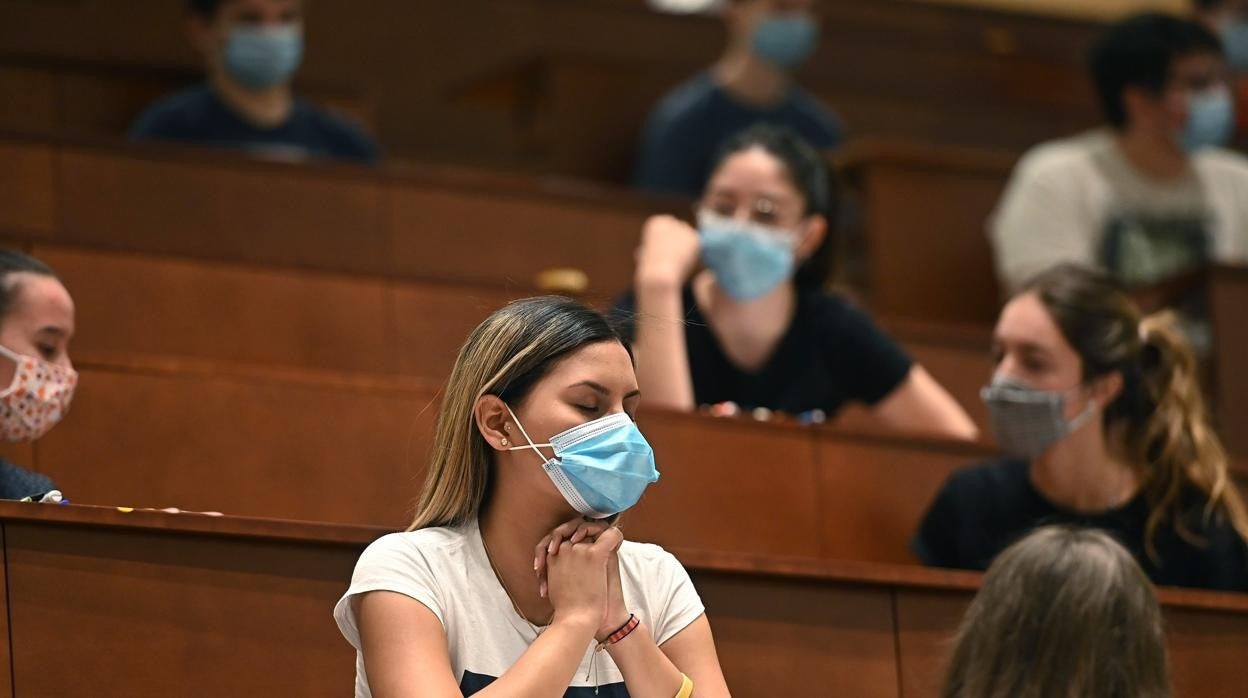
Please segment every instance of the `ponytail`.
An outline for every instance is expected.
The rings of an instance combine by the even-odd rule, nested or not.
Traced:
[[[1148,317],[1139,323],[1140,347],[1134,369],[1124,382],[1124,393],[1117,402],[1123,402],[1123,408],[1106,414],[1112,420],[1115,411],[1125,419],[1124,448],[1130,463],[1144,465],[1141,481],[1151,506],[1145,533],[1146,550],[1150,558],[1157,559],[1155,540],[1157,530],[1163,523],[1171,522],[1180,536],[1194,544],[1204,543],[1183,514],[1183,493],[1186,486],[1194,487],[1207,498],[1202,521],[1227,520],[1243,540],[1248,541],[1248,511],[1229,475],[1227,454],[1210,425],[1201,387],[1198,364],[1173,312],[1163,312]]]

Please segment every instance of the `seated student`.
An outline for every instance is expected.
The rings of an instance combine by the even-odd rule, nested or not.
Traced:
[[[708,72],[698,75],[666,96],[651,113],[643,132],[634,185],[647,191],[698,196],[708,179],[715,157],[728,139],[758,122],[789,126],[818,149],[832,149],[843,141],[843,128],[838,117],[815,98],[793,84],[793,73],[813,52],[817,46],[819,27],[812,0],[729,0],[722,14],[730,36],[725,53]]]
[[[49,431],[67,412],[78,381],[68,354],[68,345],[74,333],[74,304],[68,292],[51,269],[40,261],[19,252],[0,249],[0,386],[0,431],[6,440],[16,442],[36,440]],[[20,499],[40,496],[56,488],[46,475],[31,472],[0,459],[0,499]]]
[[[1248,159],[1215,146],[1225,143],[1233,127],[1233,106],[1224,78],[1225,67],[1219,39],[1197,22],[1150,12],[1112,26],[1090,53],[1090,67],[1109,128],[1035,147],[1018,164],[989,225],[999,275],[1005,288],[1016,290],[1028,278],[1062,261],[1100,267],[1128,285],[1148,284],[1200,266],[1211,260],[1248,264]]]
[[[688,697],[695,684],[698,696],[728,696],[702,603],[681,563],[658,547],[625,541],[613,518],[636,503],[647,486],[658,479],[652,451],[632,421],[640,400],[630,350],[602,315],[567,299],[547,297],[517,301],[494,313],[469,335],[453,368],[442,404],[433,456],[414,521],[407,532],[388,535],[371,544],[358,561],[350,588],[334,610],[340,629],[357,651],[356,696],[577,696]]]
[[[929,508],[911,545],[924,564],[982,570],[1011,542],[1035,527],[1051,522],[1103,528],[1119,538],[1157,584],[1248,592],[1248,512],[1228,474],[1227,455],[1209,425],[1193,356],[1168,313],[1144,318],[1129,297],[1103,274],[1063,264],[1030,281],[1003,309],[994,334],[995,376],[983,392],[998,445],[1009,457],[952,474]]]
[[[1248,132],[1248,0],[1193,0],[1194,17],[1221,39],[1226,59],[1231,71],[1230,82],[1234,98],[1236,145],[1242,145]]]
[[[1161,610],[1149,580],[1124,548],[1103,532],[1056,526],[1038,529],[1003,552],[990,568],[960,627],[941,693],[942,698],[1170,698],[1171,690]]]
[[[239,149],[286,158],[321,158],[373,163],[379,158],[376,146],[358,126],[293,96],[291,81],[303,55],[302,0],[190,0],[192,39],[207,62],[208,82],[171,96],[148,108],[133,125],[129,134],[133,140],[169,141]]]
[[[974,424],[958,404],[863,313],[823,288],[831,266],[832,243],[827,230],[832,207],[829,174],[820,155],[789,130],[763,125],[734,137],[712,174],[700,206],[698,230],[670,216],[654,217],[646,225],[638,255],[634,290],[621,300],[615,312],[620,321],[634,324],[640,381],[651,405],[687,411],[701,405],[732,401],[746,408],[763,407],[796,415],[818,409],[831,416],[850,400],[868,404],[884,422],[897,428],[967,439],[977,436]],[[694,274],[700,258],[707,268]]]

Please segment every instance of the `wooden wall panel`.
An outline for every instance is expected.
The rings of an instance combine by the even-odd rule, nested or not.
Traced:
[[[15,65],[0,66],[0,94],[5,96],[0,102],[0,130],[41,133],[56,130],[58,119],[55,77],[46,71]]]
[[[948,475],[958,468],[984,456],[981,448],[936,442],[854,440],[830,436],[820,440],[817,459],[819,476],[817,501],[824,507],[820,525],[822,545],[821,554],[824,558],[900,562],[914,561],[908,545],[924,512]]]
[[[720,551],[769,551],[772,555],[819,556],[819,510],[828,500],[820,501],[813,459],[813,434],[801,429],[775,429],[736,420],[716,420],[663,412],[644,413],[638,422],[656,453],[660,481],[649,489],[639,505],[623,519],[629,536],[662,544]]]
[[[397,274],[464,283],[502,284],[519,289],[536,287],[536,277],[541,271],[557,268],[574,268],[588,272],[591,293],[606,295],[621,292],[631,284],[634,256],[645,215],[640,211],[616,211],[579,205],[573,200],[526,200],[510,196],[485,193],[419,190],[411,187],[392,187],[389,192],[389,223],[393,245],[393,264]]]
[[[1245,311],[1248,306],[1248,270],[1218,269],[1212,275],[1210,285],[1210,310],[1214,336],[1214,372],[1217,390],[1215,414],[1220,426],[1220,432],[1229,451],[1240,456],[1248,456],[1248,371],[1244,365],[1248,352],[1248,323],[1244,323]]]
[[[57,225],[57,198],[54,191],[54,157],[51,147],[40,145],[24,145],[8,142],[0,144],[0,228],[10,235],[46,236],[55,230]]]
[[[397,326],[395,342],[400,372],[405,375],[420,378],[439,385],[446,381],[460,348],[470,332],[490,314],[512,300],[529,294],[485,287],[444,286],[413,284],[394,284],[393,291],[395,321]]]
[[[160,373],[140,371],[84,369],[73,409],[65,421],[38,443],[39,468],[54,477],[73,501],[83,503],[225,511],[237,515],[398,526],[406,523],[421,483],[436,416],[429,393],[403,389],[366,389],[344,385],[207,372]]]
[[[381,193],[374,183],[351,176],[315,176],[300,168],[275,165],[257,167],[255,163],[220,164],[135,157],[85,151],[67,151],[60,160],[64,212],[57,241],[271,264],[326,266],[336,270],[373,272],[386,266],[386,244],[380,222]]]
[[[76,300],[77,332],[71,349],[84,355],[124,357],[148,356],[183,357],[389,374],[397,370],[397,352],[392,339],[388,295],[383,280],[278,270],[178,259],[82,250],[76,248],[36,246],[34,253],[56,269]]]
[[[750,577],[694,571],[692,576],[712,624],[718,654],[728,685],[734,696],[795,696],[840,695],[867,698],[898,698],[891,595],[882,589],[761,577]]]
[[[1198,698],[1236,698],[1243,695],[1242,668],[1248,659],[1248,614],[1231,614],[1199,609],[1168,609],[1165,620],[1175,696]]]
[[[913,589],[899,591],[896,595],[897,630],[900,671],[901,693],[907,698],[939,698],[943,683],[943,676],[952,647],[952,639],[973,595],[969,592]]]
[[[190,538],[153,532],[62,528],[9,523],[5,526],[16,694],[31,698],[72,695],[108,697],[263,695],[338,696],[352,692],[354,650],[339,634],[330,611],[348,583],[357,552],[352,548]]]

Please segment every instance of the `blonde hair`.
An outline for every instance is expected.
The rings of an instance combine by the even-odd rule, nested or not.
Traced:
[[[493,484],[493,452],[475,424],[474,413],[477,401],[484,395],[496,395],[516,409],[532,388],[560,360],[582,346],[603,341],[624,341],[602,314],[567,298],[546,296],[515,301],[493,313],[469,334],[459,353],[448,381],[440,410],[430,464],[409,531],[431,527],[459,525],[473,519],[487,505]]]
[[[1003,552],[990,567],[961,624],[947,671],[942,698],[1169,698],[1171,692],[1161,611],[1151,584],[1131,554],[1104,532],[1063,527],[1039,528]]]
[[[1022,291],[1036,294],[1083,363],[1084,382],[1119,371],[1123,379],[1122,393],[1104,409],[1106,436],[1111,448],[1131,464],[1151,506],[1145,533],[1145,548],[1151,560],[1160,562],[1154,540],[1161,525],[1169,524],[1187,541],[1199,545],[1204,541],[1194,529],[1184,502],[1185,490],[1194,489],[1206,499],[1202,521],[1226,520],[1242,539],[1248,542],[1248,510],[1230,478],[1227,454],[1210,425],[1195,357],[1172,312],[1145,317],[1127,294],[1105,275],[1072,265],[1060,265],[1033,279]]]

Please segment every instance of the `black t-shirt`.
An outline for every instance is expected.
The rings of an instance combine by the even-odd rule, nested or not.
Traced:
[[[363,131],[350,122],[302,100],[296,100],[288,120],[271,128],[259,127],[244,119],[223,102],[209,86],[203,85],[174,94],[149,107],[130,129],[130,139],[177,142],[230,148],[302,158],[334,159],[374,164],[378,158],[377,147]]]
[[[1082,514],[1057,507],[1042,496],[1031,483],[1028,463],[1017,460],[1002,460],[959,470],[948,479],[927,512],[910,546],[924,563],[932,566],[984,570],[1001,551],[1036,527],[1052,523],[1102,529],[1126,546],[1155,584],[1234,591],[1248,591],[1248,547],[1226,520],[1203,521],[1204,499],[1198,492],[1190,491],[1183,496],[1183,514],[1190,530],[1208,542],[1202,547],[1182,538],[1172,523],[1161,523],[1155,533],[1156,562],[1146,554],[1145,531],[1150,508],[1144,493],[1118,508],[1094,514]]]
[[[796,415],[818,409],[831,416],[847,402],[856,401],[873,405],[885,398],[907,378],[913,362],[898,344],[874,325],[868,316],[838,296],[817,291],[798,291],[794,318],[772,354],[757,372],[743,371],[730,361],[698,308],[690,285],[683,289],[687,349],[696,403],[705,405],[732,401],[745,408],[763,407]],[[629,340],[633,339],[634,296],[630,293],[621,298],[612,314]]]

